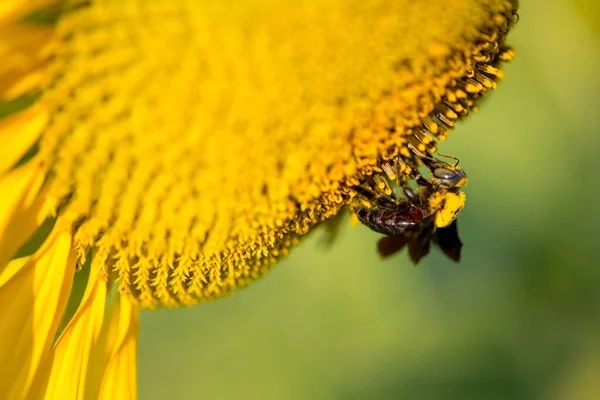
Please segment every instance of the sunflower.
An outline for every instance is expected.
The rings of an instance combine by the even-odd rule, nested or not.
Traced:
[[[215,300],[259,278],[318,224],[335,215],[352,200],[352,187],[381,170],[382,163],[398,155],[409,157],[409,146],[430,154],[436,150],[436,140],[444,140],[456,121],[470,112],[502,75],[498,65],[513,56],[503,41],[516,16],[516,0],[357,1],[347,0],[289,2],[282,0],[213,1],[9,0],[0,5],[0,257],[0,364],[7,366],[0,377],[1,398],[134,398],[136,394],[136,346],[139,308],[177,307]],[[80,275],[88,278],[83,295],[73,283]]]

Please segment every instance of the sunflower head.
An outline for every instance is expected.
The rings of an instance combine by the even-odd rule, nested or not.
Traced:
[[[513,56],[503,41],[516,15],[516,0],[438,0],[416,5],[413,1],[307,1],[297,4],[271,0],[239,2],[234,6],[226,2],[116,1],[67,2],[54,25],[45,25],[34,60],[22,68],[11,86],[2,88],[3,98],[12,99],[33,93],[40,95],[31,105],[3,122],[11,133],[18,129],[26,134],[15,140],[4,168],[10,168],[36,142],[38,151],[26,166],[35,165],[29,185],[41,203],[38,220],[53,215],[57,230],[70,232],[79,266],[91,257],[93,266],[143,307],[175,306],[216,299],[257,279],[316,225],[338,213],[354,196],[352,188],[383,172],[384,164],[398,156],[416,167],[446,138],[458,119],[468,114],[502,75],[498,65]],[[460,211],[465,197],[445,198],[445,207]],[[16,30],[24,20],[10,19]],[[410,168],[398,173],[410,178]]]
[[[514,56],[504,42],[517,10],[516,0],[357,1],[343,0],[290,2],[282,0],[211,1],[133,0],[8,0],[0,4],[0,304],[11,305],[0,316],[0,337],[11,346],[0,346],[0,364],[12,366],[0,379],[0,398],[135,398],[135,353],[139,307],[174,307],[217,299],[258,279],[315,227],[355,201],[356,188],[371,183],[388,197],[392,194],[387,179],[404,184],[418,177],[418,167],[424,163],[434,175],[418,194],[422,204],[394,203],[427,240],[408,241],[409,253],[415,263],[428,252],[431,237],[450,258],[458,260],[461,246],[454,219],[463,206],[466,177],[457,166],[430,167],[437,145],[501,78],[500,64]],[[431,223],[425,231],[423,210],[436,212],[436,237]],[[408,243],[387,240],[379,249],[391,253]],[[81,294],[72,280],[82,276],[89,281]]]

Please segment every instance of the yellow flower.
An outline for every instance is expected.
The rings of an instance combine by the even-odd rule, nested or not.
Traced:
[[[425,153],[434,153],[437,139],[444,140],[457,119],[467,114],[502,74],[497,65],[513,55],[503,42],[516,14],[516,0],[376,0],[286,1],[282,0],[212,1],[133,0],[59,1],[8,0],[0,5],[0,146],[0,335],[0,361],[6,368],[0,379],[1,398],[135,398],[135,354],[138,308],[183,306],[216,299],[256,280],[317,224],[338,213],[352,199],[350,188],[381,169],[381,164],[399,154],[409,158],[409,143]],[[89,272],[87,287],[75,314],[64,313],[77,269]],[[44,226],[54,225],[36,253],[21,257],[20,248]],[[61,318],[71,318],[65,328],[59,329]]]

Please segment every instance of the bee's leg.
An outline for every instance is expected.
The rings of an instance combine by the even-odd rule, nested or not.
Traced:
[[[402,189],[405,196],[410,202],[416,205],[420,205],[418,203],[418,198],[416,194],[410,187],[406,186],[402,186]]]
[[[393,166],[386,162],[382,164],[382,168],[388,177],[390,179],[396,182],[403,189],[407,187],[408,176],[412,177],[418,185],[422,186],[431,187],[432,184],[425,178],[421,175],[416,166],[407,163],[400,157],[398,156],[394,158]],[[410,173],[403,172],[408,168],[410,169]],[[406,198],[411,198],[411,196],[407,195],[405,191]]]
[[[411,162],[407,162],[400,156],[396,156],[391,163],[389,162],[385,162],[382,164],[382,168],[389,179],[393,181],[400,186],[405,186],[409,179],[410,178],[417,179],[420,175],[417,168],[416,164]]]
[[[364,185],[357,186],[352,187],[357,193],[365,198],[370,202],[384,208],[392,208],[392,209],[396,207],[395,199],[393,197],[383,194],[381,194],[368,187]]]
[[[451,165],[447,163],[425,154],[418,150],[416,147],[409,143],[408,147],[423,163],[426,167],[432,171],[437,168],[446,168]],[[456,157],[447,155],[439,154],[445,157],[453,159],[459,161]],[[458,165],[458,162],[454,165]]]
[[[398,206],[394,198],[391,197],[386,195],[379,195],[376,200],[376,204],[381,207],[385,208],[394,209]]]
[[[428,180],[421,175],[417,169],[414,169],[413,172],[413,177],[418,185],[427,187],[431,187],[432,185]]]
[[[429,214],[425,216],[422,220],[422,225],[425,226],[429,225],[433,226],[434,220],[435,220],[435,216],[438,210],[436,210],[438,209],[434,210]]]
[[[425,205],[421,196],[414,191],[409,187],[405,185],[406,186],[402,186],[402,188],[405,198],[409,200],[410,203],[414,206],[419,208],[423,208]]]
[[[352,189],[360,195],[370,201],[375,201],[376,197],[377,199],[377,194],[371,189],[364,185],[360,185],[358,186],[354,186]]]
[[[400,156],[394,157],[394,162],[393,167],[386,163],[382,166],[384,170],[390,179],[395,180],[398,185],[402,187],[406,186],[407,178],[409,176],[413,178],[419,186],[431,186],[431,183],[420,174],[416,165],[407,163]],[[423,157],[427,157],[420,152],[410,143],[408,146]],[[410,168],[410,173],[407,175],[406,173],[402,173],[402,169]],[[401,175],[405,179],[400,179]]]

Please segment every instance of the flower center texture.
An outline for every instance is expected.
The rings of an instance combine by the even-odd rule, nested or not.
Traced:
[[[146,307],[188,305],[217,298],[260,277],[314,226],[339,212],[351,199],[351,189],[363,177],[381,171],[381,163],[407,151],[408,143],[429,154],[452,128],[501,77],[498,65],[513,55],[503,42],[516,13],[517,1],[450,0],[414,1],[314,0],[297,2],[280,0],[134,1],[71,2],[58,23],[55,39],[48,50],[40,104],[48,110],[49,119],[40,139],[39,153],[47,178],[44,189],[60,225],[72,230],[80,264],[88,257]]]

